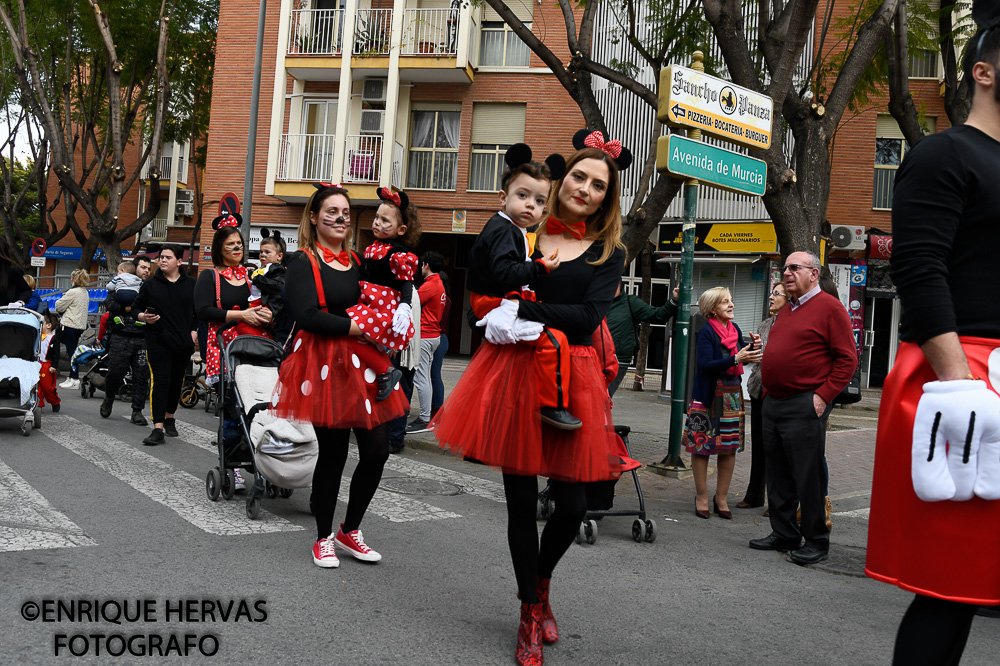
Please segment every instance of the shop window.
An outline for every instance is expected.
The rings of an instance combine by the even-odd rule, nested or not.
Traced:
[[[407,188],[424,189],[453,190],[456,188],[458,153],[461,113],[457,110],[414,110],[412,116],[412,124],[407,177]]]

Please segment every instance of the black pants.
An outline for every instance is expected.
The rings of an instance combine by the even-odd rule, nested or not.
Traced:
[[[78,345],[83,329],[79,329],[67,327],[63,327],[61,334],[61,341],[64,345],[69,359],[71,359]],[[74,369],[71,362],[69,377],[72,379],[77,379],[79,374],[78,369]],[[54,364],[54,368],[58,364],[58,355]]]
[[[766,496],[765,450],[763,428],[763,398],[751,399],[751,470],[747,488],[743,500],[752,506],[762,506]]]
[[[109,353],[108,360],[108,373],[106,378],[105,395],[113,399],[117,394],[129,369],[132,371],[132,390],[131,403],[133,411],[141,411],[144,407],[148,390],[149,368],[147,364],[145,340],[143,336],[131,336],[116,332],[110,332],[107,339]]]
[[[335,429],[315,427],[319,449],[312,485],[311,506],[317,523],[317,539],[328,537],[333,533],[333,520],[342,477],[348,454],[348,444],[350,429]],[[351,479],[348,502],[343,528],[345,533],[358,529],[380,482],[385,463],[388,457],[388,422],[370,430],[354,429],[359,451],[359,462]]]
[[[965,647],[977,606],[951,601],[916,595],[901,623],[897,634],[892,662],[894,666],[958,666]]]
[[[832,405],[828,405],[822,417],[817,417],[813,404],[813,392],[808,392],[782,399],[766,395],[763,401],[763,420],[765,461],[770,521],[773,532],[783,539],[794,540],[804,536],[807,544],[824,549],[829,548],[829,533],[825,524],[825,506],[822,488],[822,468],[825,451],[826,425]],[[796,523],[796,509],[801,506],[801,529]]]
[[[176,411],[186,368],[190,360],[190,354],[179,353],[153,342],[147,342],[147,359],[150,371],[151,393],[150,407],[154,424],[163,422],[166,414],[172,414]]]
[[[391,449],[399,449],[404,446],[405,432],[407,423],[408,413],[393,420],[388,423],[388,442]],[[414,386],[413,382],[415,370],[407,368],[399,364],[397,359],[394,359],[393,364],[403,373],[400,382],[400,387],[409,402],[412,398]]]
[[[585,484],[552,481],[549,497],[554,501],[555,507],[542,532],[540,541],[537,533],[536,516],[538,485],[536,477],[503,473],[503,478],[508,516],[508,541],[521,601],[527,603],[536,603],[536,580],[551,578],[555,567],[573,541],[587,510]]]

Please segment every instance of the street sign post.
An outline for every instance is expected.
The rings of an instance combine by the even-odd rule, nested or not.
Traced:
[[[767,149],[770,145],[773,116],[773,102],[769,97],[691,68],[674,65],[661,70],[658,106],[658,119],[663,123],[678,127],[699,129],[724,139],[747,147]]]
[[[669,135],[658,138],[657,155],[657,170],[661,173],[669,173],[676,176],[692,178],[731,191],[759,196],[765,193],[766,165],[764,161],[676,135]]]

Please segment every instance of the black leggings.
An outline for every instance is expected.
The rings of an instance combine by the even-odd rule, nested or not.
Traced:
[[[350,429],[335,429],[315,427],[319,449],[312,485],[311,505],[317,524],[317,539],[328,537],[333,533],[333,520],[340,489],[341,480],[348,454],[348,444]],[[388,458],[388,423],[384,423],[371,430],[354,429],[360,459],[351,478],[348,503],[343,528],[345,533],[358,529],[380,482],[384,466]]]
[[[536,603],[536,578],[551,578],[555,566],[574,540],[587,510],[587,504],[584,484],[552,481],[549,497],[554,503],[555,507],[542,532],[540,544],[536,524],[536,510],[538,495],[537,477],[503,473],[503,478],[508,516],[508,541],[521,601],[527,603]]]
[[[929,597],[917,594],[904,616],[897,634],[892,662],[894,666],[957,666],[961,659],[977,607],[973,605]]]
[[[190,354],[181,354],[169,349],[154,342],[147,342],[147,360],[150,370],[151,394],[150,405],[153,423],[162,423],[166,414],[172,414],[176,411],[179,399],[186,367],[190,360]]]

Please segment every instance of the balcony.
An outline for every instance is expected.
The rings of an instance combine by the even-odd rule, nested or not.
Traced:
[[[403,36],[401,44],[401,56],[417,55],[436,57],[452,57],[457,56],[459,11],[450,9],[405,9],[404,13],[403,26]]]
[[[290,23],[287,55],[292,57],[305,55],[312,56],[341,56],[345,9],[293,9]]]
[[[382,135],[349,135],[346,142],[345,167],[342,182],[347,183],[379,183],[383,139]]]
[[[154,218],[140,233],[140,241],[166,241],[167,237],[168,220],[165,218]]]
[[[171,178],[172,156],[161,156],[160,161],[160,179],[162,185],[162,181],[169,181]],[[178,164],[178,182],[182,183],[186,182],[186,178],[187,172],[185,160],[179,157]],[[149,180],[149,163],[148,159],[146,163],[143,167],[140,177],[144,180]]]
[[[334,135],[302,134],[283,134],[280,142],[277,181],[311,181],[332,182],[336,181],[333,170],[335,145],[336,139]]]

